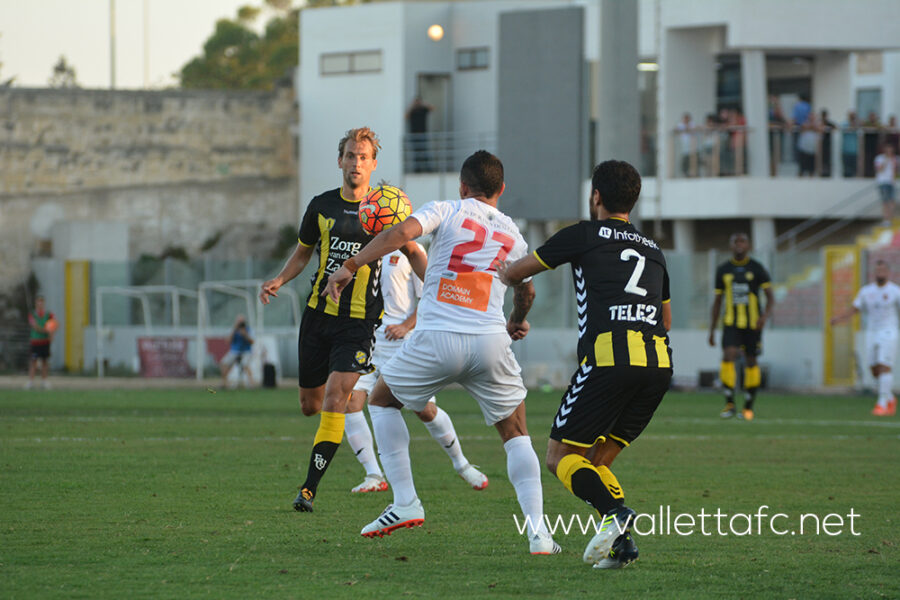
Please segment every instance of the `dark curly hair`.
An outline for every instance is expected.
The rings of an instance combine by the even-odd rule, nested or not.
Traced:
[[[641,189],[641,177],[635,168],[630,164],[624,161],[614,160],[608,160],[597,165],[594,169],[592,177],[592,190],[597,190],[600,194],[603,206],[611,213],[630,213],[638,199]]]

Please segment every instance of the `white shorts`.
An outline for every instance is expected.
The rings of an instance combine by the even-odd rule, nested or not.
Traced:
[[[866,337],[866,354],[868,366],[883,365],[893,368],[896,348],[897,344],[897,331],[890,329],[885,329],[874,332],[867,332]]]
[[[459,383],[476,399],[489,426],[512,414],[528,393],[521,379],[521,369],[510,348],[511,340],[506,332],[480,335],[428,330],[416,331],[405,339],[403,345],[390,361],[381,367],[381,375],[396,398],[413,411],[422,411],[430,398],[450,383]]]

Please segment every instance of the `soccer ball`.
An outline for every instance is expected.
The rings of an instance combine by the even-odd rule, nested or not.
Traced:
[[[45,330],[49,333],[55,333],[58,328],[58,322],[55,318],[51,318],[46,321],[45,326]]]
[[[358,210],[359,220],[364,230],[371,235],[375,235],[405,220],[412,212],[411,204],[406,194],[399,188],[387,185],[382,185],[372,189],[360,203]]]

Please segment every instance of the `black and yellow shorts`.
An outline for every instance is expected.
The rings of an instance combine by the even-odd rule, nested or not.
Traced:
[[[307,308],[302,315],[298,342],[299,386],[305,388],[314,388],[325,384],[331,372],[352,372],[365,374],[375,370],[371,363],[371,357],[374,346],[374,333],[380,319],[361,319],[332,316]]]
[[[755,329],[746,328],[742,329],[732,326],[724,326],[722,336],[722,345],[723,349],[729,347],[740,347],[747,356],[758,356],[762,352],[761,343],[761,332]]]
[[[624,447],[637,438],[647,425],[670,385],[672,374],[672,369],[627,366],[599,367],[584,364],[574,375],[555,417],[549,438],[565,443],[583,447],[593,446],[597,442],[609,438]]]

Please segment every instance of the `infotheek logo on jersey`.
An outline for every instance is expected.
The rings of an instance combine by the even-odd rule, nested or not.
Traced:
[[[605,227],[605,226],[600,228],[599,232],[599,236],[605,239],[609,239],[612,235],[612,231],[609,227]]]

